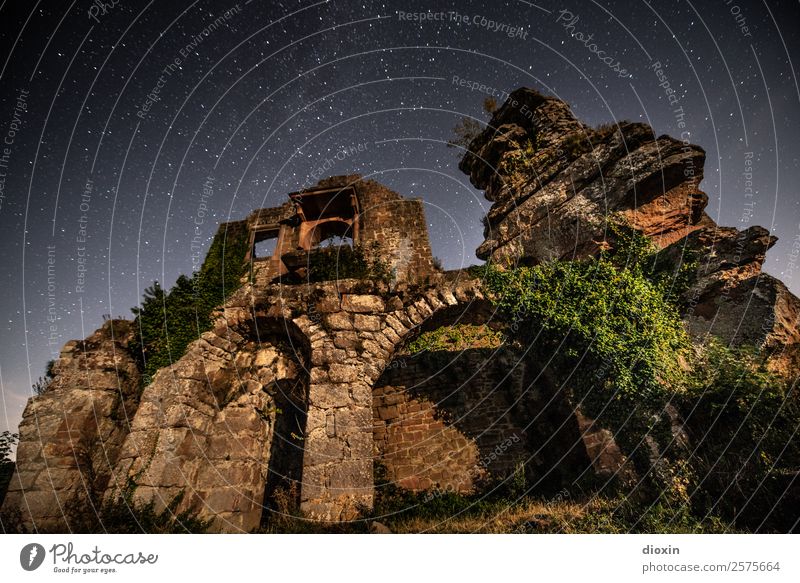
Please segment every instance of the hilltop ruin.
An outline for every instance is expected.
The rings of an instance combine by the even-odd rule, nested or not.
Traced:
[[[71,507],[92,513],[104,502],[125,495],[134,503],[154,501],[161,509],[181,494],[179,511],[192,510],[221,532],[255,531],[275,508],[275,492],[293,497],[305,517],[325,521],[352,520],[373,503],[377,465],[393,485],[410,490],[475,491],[488,481],[523,471],[531,488],[550,493],[587,472],[605,481],[633,472],[611,432],[586,416],[564,388],[519,346],[505,345],[408,354],[402,348],[422,333],[458,323],[500,329],[509,324],[487,297],[480,280],[467,270],[442,272],[434,265],[422,201],[406,199],[379,184],[356,176],[339,176],[289,196],[281,207],[255,210],[246,220],[221,225],[217,238],[246,237],[245,273],[237,288],[213,314],[213,326],[149,379],[129,349],[138,332],[130,321],[112,320],[85,340],[67,342],[54,366],[55,377],[47,393],[29,400],[21,426],[16,470],[2,510],[18,512],[25,527],[41,532],[67,532]],[[476,137],[459,166],[492,202],[478,256],[498,264],[527,264],[594,255],[609,245],[608,219],[620,214],[677,262],[689,249],[701,254],[694,283],[686,293],[686,327],[698,337],[710,332],[729,342],[754,344],[770,351],[775,369],[797,372],[800,301],[779,281],[761,272],[761,263],[774,238],[758,226],[742,231],[718,227],[704,212],[707,198],[699,188],[705,155],[701,148],[663,136],[656,139],[648,125],[625,122],[595,131],[576,120],[565,103],[530,89],[520,89],[495,113],[486,130]],[[352,258],[356,249],[365,265],[381,264],[381,276],[352,278],[343,257]],[[316,279],[314,270],[327,259],[335,274]]]

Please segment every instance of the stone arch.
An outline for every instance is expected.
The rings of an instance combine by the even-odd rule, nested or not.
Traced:
[[[397,348],[421,333],[456,323],[481,324],[497,327],[516,325],[501,318],[480,290],[480,281],[470,280],[451,285],[440,285],[385,318],[395,345],[373,387],[374,450],[386,472],[386,478],[398,486],[412,490],[439,488],[470,493],[492,480],[506,478],[522,467],[528,487],[543,494],[555,492],[588,470],[598,471],[597,460],[609,461],[608,451],[617,448],[605,433],[571,407],[564,391],[524,347],[474,348],[455,353],[423,353],[416,358],[397,353]]]
[[[211,529],[224,532],[252,531],[261,525],[264,503],[270,487],[277,487],[271,477],[276,464],[291,468],[281,457],[292,457],[275,444],[276,436],[281,440],[281,405],[303,408],[308,383],[307,365],[308,343],[304,333],[291,321],[244,308],[226,308],[213,329],[189,346],[185,355],[173,365],[159,371],[144,392],[131,432],[125,442],[115,474],[114,487],[106,496],[113,499],[127,490],[135,503],[155,501],[157,508],[163,508],[178,496],[183,496],[175,511],[191,510],[201,518],[213,518]],[[299,477],[278,468],[277,474],[290,481]]]
[[[399,334],[393,357],[373,385],[373,417],[374,453],[386,480],[400,487],[416,491],[434,488],[464,493],[474,491],[493,477],[507,477],[525,458],[525,431],[513,414],[515,402],[523,398],[524,367],[518,354],[505,347],[477,347],[456,351],[427,351],[414,355],[396,353],[398,348],[423,333],[458,324],[467,324],[496,330],[506,324],[476,287],[466,287],[450,297],[449,290],[438,290],[437,295],[427,294],[424,303],[418,300],[394,316],[399,321],[415,324],[403,334]]]

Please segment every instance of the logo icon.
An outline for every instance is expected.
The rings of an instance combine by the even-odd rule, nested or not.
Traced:
[[[45,558],[45,550],[43,546],[37,543],[30,543],[23,547],[20,553],[20,563],[23,569],[27,571],[33,571],[40,567]]]

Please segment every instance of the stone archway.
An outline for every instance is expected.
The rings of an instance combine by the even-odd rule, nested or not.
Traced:
[[[410,295],[373,288],[367,289],[359,282],[338,282],[335,290],[329,290],[314,308],[320,314],[319,323],[305,323],[304,329],[311,342],[311,362],[308,415],[304,457],[301,508],[308,518],[326,521],[338,521],[356,518],[363,509],[372,507],[374,494],[372,404],[373,385],[406,337],[433,314],[451,307],[484,299],[474,279],[432,285]]]
[[[510,476],[518,466],[526,461],[526,430],[516,414],[526,397],[525,366],[520,351],[502,344],[497,330],[504,326],[487,301],[477,299],[472,302],[439,309],[407,336],[434,337],[441,331],[455,332],[454,344],[431,347],[415,352],[404,351],[393,358],[373,387],[373,424],[376,460],[388,481],[398,487],[414,491],[433,489],[463,493],[473,492],[492,480]]]
[[[392,383],[377,383],[383,374],[397,374],[390,366],[400,346],[427,326],[435,326],[457,319],[458,315],[492,310],[475,278],[441,278],[433,284],[408,290],[390,290],[353,281],[342,281],[318,291],[323,292],[314,306],[315,321],[305,315],[295,320],[310,340],[310,379],[301,494],[301,510],[310,520],[341,521],[354,519],[374,504],[374,461],[381,448],[375,446],[375,436],[384,439],[389,428],[380,414],[391,411],[391,399],[405,400],[405,405],[422,406],[403,396],[379,392],[376,412],[385,433],[373,427],[374,391]],[[440,434],[447,429],[457,431],[466,455],[455,460],[449,469],[436,475],[436,470],[421,476],[413,472],[395,478],[406,481],[410,489],[424,489],[475,473],[506,475],[523,460],[526,473],[538,484],[545,484],[550,475],[560,479],[562,466],[572,466],[568,475],[590,468],[595,471],[608,469],[607,459],[614,446],[599,429],[579,418],[557,386],[539,374],[538,365],[506,353],[502,358],[473,353],[471,366],[484,368],[483,386],[461,392],[466,402],[452,406],[461,424],[438,424],[432,412],[427,422],[427,444],[448,440]],[[412,418],[391,417],[401,425]],[[419,435],[411,439],[425,444],[426,437]],[[463,488],[471,488],[475,481],[470,478]],[[458,383],[472,383],[468,374]],[[414,446],[400,442],[400,451]],[[440,456],[441,450],[426,453]],[[503,455],[494,453],[499,446]]]

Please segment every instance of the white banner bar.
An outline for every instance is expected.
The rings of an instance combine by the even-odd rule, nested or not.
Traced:
[[[118,582],[169,581],[265,581],[347,583],[383,581],[450,581],[487,583],[493,581],[575,581],[587,576],[587,581],[667,581],[680,577],[682,581],[800,581],[798,559],[800,538],[788,535],[306,535],[0,535],[0,565],[3,581],[49,581],[82,580]]]

